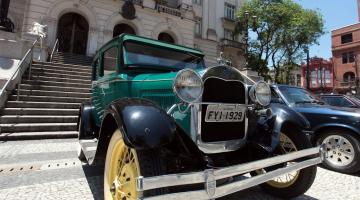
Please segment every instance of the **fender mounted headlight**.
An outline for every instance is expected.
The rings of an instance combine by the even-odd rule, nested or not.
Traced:
[[[271,91],[270,87],[267,83],[263,81],[259,81],[252,86],[250,90],[249,95],[252,101],[262,106],[267,106],[270,104],[271,98]]]
[[[200,76],[194,71],[190,69],[186,69],[179,71],[176,76],[174,81],[173,86],[174,91],[179,98],[183,101],[187,103],[191,103],[196,101],[200,99],[202,95],[203,91],[203,82]]]

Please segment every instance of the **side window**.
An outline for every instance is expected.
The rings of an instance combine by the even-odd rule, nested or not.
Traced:
[[[323,97],[324,102],[325,101],[329,104],[333,106],[346,107],[351,107],[352,105],[352,103],[351,103],[346,99],[342,97]]]
[[[118,47],[116,46],[113,47],[107,50],[103,53],[103,63],[104,75],[106,75],[112,73],[116,71],[117,60],[118,52]]]

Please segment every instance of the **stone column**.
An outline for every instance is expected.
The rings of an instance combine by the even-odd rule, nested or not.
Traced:
[[[94,27],[90,27],[89,30],[87,46],[87,53],[85,53],[89,56],[91,56],[95,54],[97,49],[98,33],[99,32],[98,28]]]
[[[48,34],[47,36],[46,45],[52,50],[53,47],[57,38],[57,26],[58,20],[55,18],[48,18],[44,20],[45,25],[47,25]]]

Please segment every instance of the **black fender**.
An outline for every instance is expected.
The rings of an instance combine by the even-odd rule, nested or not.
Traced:
[[[79,130],[79,139],[86,139],[90,137],[94,138],[95,137],[96,137],[95,122],[93,118],[93,114],[94,108],[89,102],[84,102],[86,103],[82,103],[80,107],[79,112],[77,124],[77,130]],[[81,119],[81,124],[80,122]]]
[[[308,120],[300,113],[291,108],[287,107],[286,105],[280,104],[272,104],[271,103],[270,108],[272,111],[272,115],[267,120],[273,124],[270,124],[272,132],[271,147],[274,149],[278,145],[280,137],[280,133],[283,128],[290,125],[291,126],[295,126],[293,131],[300,131],[301,133],[298,134],[306,134],[302,132],[304,131],[309,131],[310,129],[310,124]]]
[[[125,144],[136,149],[148,149],[161,147],[171,142],[175,136],[176,130],[176,124],[173,118],[166,113],[163,109],[152,102],[144,99],[131,98],[124,98],[112,102],[109,107],[104,113],[104,119],[110,116],[115,120],[117,126],[121,131]],[[106,123],[103,119],[101,130],[104,130]],[[100,131],[100,140],[102,136],[103,131]]]

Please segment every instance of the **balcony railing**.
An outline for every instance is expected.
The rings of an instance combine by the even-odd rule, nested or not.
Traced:
[[[245,49],[245,45],[243,43],[233,40],[223,38],[222,40],[221,38],[221,46],[224,47],[230,47],[239,49],[243,50]]]
[[[173,8],[163,5],[158,4],[157,7],[158,12],[162,12],[165,13],[179,17],[183,17],[182,14],[181,10],[174,8]]]
[[[340,82],[340,86],[343,87],[351,87],[356,85],[355,81],[349,81],[347,82]]]

